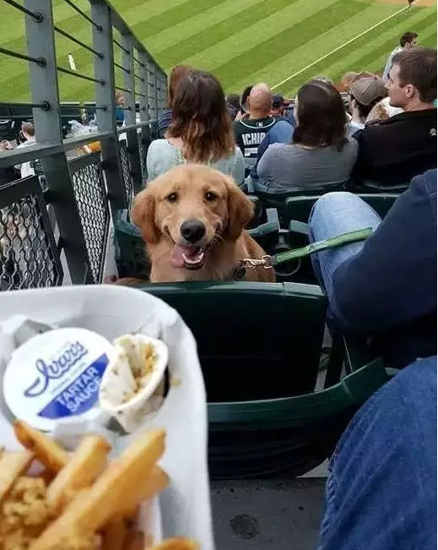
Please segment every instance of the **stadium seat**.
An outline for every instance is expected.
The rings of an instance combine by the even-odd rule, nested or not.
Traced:
[[[309,218],[312,207],[321,195],[316,193],[311,195],[307,195],[295,196],[287,198],[285,207],[286,217],[288,223],[292,220],[307,223]],[[395,193],[372,193],[367,194],[358,194],[358,196],[366,202],[383,218],[385,217],[399,195]]]
[[[325,459],[357,407],[388,379],[381,363],[376,362],[359,369],[340,380],[340,361],[332,361],[329,367],[336,374],[328,375],[332,385],[320,391],[315,390],[325,325],[326,303],[322,291],[316,286],[285,283],[191,283],[142,285],[138,288],[158,296],[178,311],[192,331],[197,341],[208,396],[210,474],[215,478],[235,479],[303,474]]]
[[[357,194],[374,194],[378,193],[391,194],[400,194],[407,190],[410,185],[410,181],[404,184],[394,185],[382,185],[377,182],[373,181],[364,181],[359,183],[354,182],[347,184],[347,189]]]
[[[286,200],[285,210],[288,229],[288,243],[291,248],[296,248],[307,245],[309,241],[309,232],[307,224],[313,206],[320,196],[320,195],[309,196],[291,197]],[[397,194],[361,194],[360,197],[375,210],[383,218],[385,217],[399,195]],[[297,282],[311,284],[316,284],[316,280],[310,258],[302,258],[293,276],[293,280]]]
[[[285,206],[288,199],[294,197],[323,195],[328,192],[344,190],[345,186],[345,182],[338,185],[315,187],[309,188],[308,190],[304,189],[299,190],[276,192],[264,192],[256,190],[252,184],[248,184],[248,192],[252,195],[258,197],[262,206],[262,209],[271,208],[276,208],[278,211],[281,223],[286,219],[286,213]]]

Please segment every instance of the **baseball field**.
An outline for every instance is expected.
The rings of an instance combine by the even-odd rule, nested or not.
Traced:
[[[348,70],[382,71],[387,55],[397,44],[400,35],[407,31],[419,32],[419,44],[436,48],[437,34],[437,11],[436,0],[420,0],[408,11],[406,0],[113,0],[114,5],[166,71],[176,64],[182,63],[210,71],[220,78],[227,92],[240,92],[246,85],[264,80],[284,95],[292,95],[300,84],[312,76],[325,75],[337,81]],[[27,63],[0,55],[0,101],[25,101],[29,99]],[[24,24],[22,14],[0,1],[0,46],[25,52]],[[56,25],[91,45],[91,32],[88,25],[62,0],[54,0],[54,12]],[[62,36],[56,36],[58,65],[68,67],[68,55],[72,54],[79,72],[92,75],[91,54]],[[60,83],[61,100],[83,101],[93,97],[92,83],[61,74]],[[88,12],[89,6],[87,0],[76,0],[77,5]],[[120,70],[116,69],[116,79],[121,82]]]

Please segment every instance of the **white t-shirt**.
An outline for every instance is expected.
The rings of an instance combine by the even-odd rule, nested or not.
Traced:
[[[20,164],[16,165],[15,166],[16,169],[20,170],[21,176],[23,178],[33,175],[35,175],[35,171],[33,167],[34,160]],[[34,138],[18,145],[16,149],[19,149],[30,146],[35,144],[35,140]]]

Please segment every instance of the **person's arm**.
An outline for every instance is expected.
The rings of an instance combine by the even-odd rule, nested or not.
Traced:
[[[233,177],[236,182],[239,186],[242,185],[245,179],[245,166],[244,159],[242,153],[236,145],[235,152],[235,156],[233,170]]]
[[[435,169],[412,180],[410,189],[401,195],[380,226],[366,241],[360,253],[347,260],[336,269],[333,275],[333,291],[331,308],[339,326],[354,333],[366,335],[379,333],[408,322],[432,311],[436,304],[436,269],[437,253],[436,230],[436,183],[437,173]]]
[[[351,176],[351,180],[355,182],[361,182],[366,178],[372,164],[370,155],[367,144],[368,140],[368,135],[369,131],[366,127],[365,129],[356,131],[352,136],[358,143],[358,152],[357,159],[352,172]]]
[[[257,172],[260,180],[265,181],[275,181],[275,171],[279,160],[278,155],[278,144],[274,144],[269,146],[257,166]]]
[[[388,81],[389,76],[389,72],[392,66],[393,56],[392,52],[388,57],[384,70],[383,74],[382,79],[385,83]]]
[[[148,181],[152,181],[159,175],[157,171],[157,162],[160,155],[160,149],[159,140],[155,140],[151,142],[151,143],[148,149],[146,162],[147,168]]]

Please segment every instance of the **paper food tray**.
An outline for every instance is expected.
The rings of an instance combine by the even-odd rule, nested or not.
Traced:
[[[137,290],[119,286],[99,285],[16,291],[0,294],[0,373],[1,379],[9,355],[8,346],[2,344],[1,323],[13,315],[22,314],[36,321],[60,327],[82,327],[98,332],[111,341],[122,334],[132,332],[142,332],[151,336],[161,338],[169,347],[169,366],[170,376],[178,380],[178,384],[171,385],[164,404],[154,417],[145,424],[142,429],[164,428],[166,432],[166,450],[160,464],[170,478],[170,486],[144,510],[144,530],[152,534],[155,541],[174,536],[186,536],[197,540],[201,545],[202,550],[214,550],[212,530],[207,461],[207,420],[205,387],[193,336],[176,311],[154,296]],[[0,444],[12,449],[17,446],[10,423],[10,418],[3,406],[0,416]],[[73,423],[68,428],[63,422],[55,432],[55,436],[65,440],[79,432],[97,431],[92,421]],[[120,437],[110,433],[110,440],[114,453],[118,454],[136,434]]]

